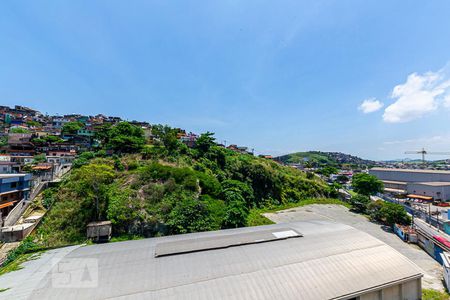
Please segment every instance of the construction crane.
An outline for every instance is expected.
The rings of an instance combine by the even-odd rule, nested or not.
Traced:
[[[422,156],[422,163],[425,163],[425,155],[450,155],[450,152],[432,152],[426,151],[423,147],[421,150],[417,151],[406,151],[405,154],[421,154]]]

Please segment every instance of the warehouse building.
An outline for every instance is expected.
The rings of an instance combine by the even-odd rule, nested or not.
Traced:
[[[396,169],[380,168],[373,168],[368,172],[384,182],[385,192],[396,194],[405,195],[411,198],[434,201],[450,201],[450,171],[426,170]]]
[[[39,281],[39,286],[29,292],[37,299],[235,299],[309,299],[313,300],[328,299],[420,299],[422,271],[400,253],[372,236],[346,225],[323,221],[311,221],[207,232],[81,247],[65,255],[59,263]],[[91,288],[81,287],[77,285],[57,286],[54,276],[64,271],[64,278],[76,278],[76,274],[86,273],[86,266],[79,262],[95,260],[98,279]],[[12,290],[4,292],[6,296],[15,296]]]

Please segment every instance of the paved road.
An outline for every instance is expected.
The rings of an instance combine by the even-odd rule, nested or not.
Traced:
[[[392,233],[390,229],[380,225],[372,223],[364,216],[350,212],[347,208],[337,205],[310,205],[306,206],[273,213],[265,214],[265,216],[277,223],[291,222],[309,220],[329,220],[349,225],[360,230],[368,233],[389,245],[407,257],[416,264],[424,271],[423,288],[431,288],[439,290],[444,290],[441,279],[443,272],[442,267],[431,257],[424,251],[416,245],[406,243]]]

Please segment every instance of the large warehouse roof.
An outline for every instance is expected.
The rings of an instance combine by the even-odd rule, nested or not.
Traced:
[[[395,250],[371,236],[348,226],[324,221],[312,221],[191,234],[81,247],[68,254],[63,260],[78,259],[94,259],[98,261],[99,279],[97,288],[58,288],[52,285],[51,273],[47,274],[33,293],[35,299],[101,299],[110,298],[145,299],[319,299],[346,298],[384,285],[389,286],[405,280],[422,277],[420,269]]]
[[[387,168],[373,167],[375,168],[371,168],[370,171],[380,171],[399,172],[419,173],[438,174],[446,174],[450,175],[450,171],[440,170],[432,170],[412,169],[401,169],[391,168]]]

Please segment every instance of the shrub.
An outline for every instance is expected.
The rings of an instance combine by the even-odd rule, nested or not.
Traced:
[[[369,197],[364,195],[357,195],[353,197],[349,201],[352,207],[352,211],[353,210],[358,213],[365,213],[367,212],[367,208],[369,204],[371,201]]]

